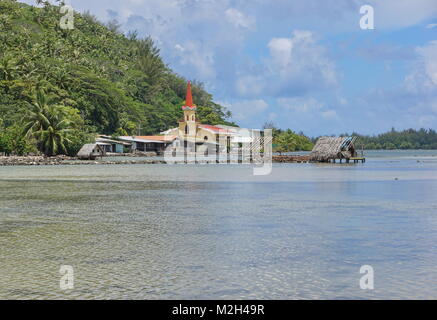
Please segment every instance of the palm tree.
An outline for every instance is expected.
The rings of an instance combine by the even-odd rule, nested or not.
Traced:
[[[154,94],[158,93],[161,89],[163,79],[167,71],[168,71],[166,66],[162,60],[160,56],[160,51],[155,45],[152,39],[149,36],[148,38],[141,40],[136,43],[136,51],[137,57],[136,66],[139,71],[141,71],[148,85],[148,89],[147,92],[143,98],[144,102],[151,102],[151,98]]]
[[[67,118],[62,106],[51,104],[49,100],[42,90],[38,90],[35,101],[32,104],[28,103],[29,109],[25,119],[26,123],[24,129],[24,133],[28,138],[32,137],[36,139],[39,148],[46,156],[52,156],[61,153],[66,154],[67,152],[65,145],[65,142],[71,142],[67,137],[67,133],[71,131],[71,123]]]
[[[0,60],[0,80],[7,80],[9,81],[14,79],[17,72],[18,68],[16,65],[16,63],[12,58],[8,56]]]

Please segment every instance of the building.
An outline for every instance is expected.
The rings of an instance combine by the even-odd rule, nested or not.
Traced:
[[[227,130],[232,133],[231,140],[231,142],[233,145],[245,143],[245,144],[249,144],[253,142],[253,131],[245,128],[236,127],[232,126],[224,125],[217,125],[216,127]]]
[[[157,154],[162,154],[165,150],[168,145],[173,143],[173,141],[178,137],[174,136],[120,136],[118,139],[124,142],[127,142],[131,144],[130,152],[154,152]]]
[[[115,140],[108,136],[100,135],[96,140],[96,144],[98,144],[103,150],[104,148],[105,153],[124,153],[125,149],[126,148],[130,148],[132,144],[133,143],[116,140]]]
[[[323,162],[334,162],[338,159],[341,163],[344,159],[347,163],[351,160],[356,161],[354,162],[360,161],[365,162],[365,157],[358,157],[358,154],[354,145],[356,138],[354,137],[320,137],[310,154],[310,161]]]
[[[229,151],[231,148],[232,137],[236,134],[227,128],[208,124],[201,124],[196,117],[196,112],[197,108],[193,101],[190,82],[189,81],[187,87],[186,100],[182,109],[184,113],[184,117],[179,121],[179,125],[177,128],[173,128],[161,133],[166,136],[175,137],[174,141],[172,143],[173,148],[177,149],[181,148],[189,152],[197,152],[197,148],[201,145],[206,146],[216,153]]]
[[[80,150],[77,155],[78,158],[84,160],[94,160],[98,157],[102,157],[106,154],[103,148],[99,145],[95,143],[96,144],[85,144]]]

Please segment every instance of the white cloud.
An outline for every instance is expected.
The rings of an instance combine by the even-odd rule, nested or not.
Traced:
[[[317,44],[313,33],[309,31],[295,30],[290,38],[273,38],[268,45],[271,55],[270,66],[274,72],[278,72],[284,77],[289,79],[298,76],[308,75],[308,71],[312,73],[310,77],[319,76],[319,82],[323,82],[327,84],[336,84],[336,76],[333,63],[327,59],[326,55],[325,48]]]
[[[406,77],[405,81],[405,85],[407,90],[412,93],[426,93],[437,94],[437,40],[429,42],[426,46],[416,48],[416,51],[418,55],[418,58],[414,65],[413,71]]]
[[[183,46],[179,44],[176,44],[175,47],[175,49],[179,51],[184,52],[185,50]]]
[[[431,28],[437,27],[437,24],[429,24],[425,27],[428,29],[432,29]]]
[[[195,68],[197,75],[203,79],[207,79],[215,77],[216,73],[214,62],[214,53],[206,47],[202,46],[201,42],[191,41],[186,41],[184,45],[178,44],[175,47],[177,54],[180,58],[179,63],[183,66],[191,66]]]
[[[387,119],[390,120],[389,124],[397,129],[412,128],[431,128],[437,126],[437,40],[428,42],[425,46],[417,47],[415,51],[417,55],[415,60],[411,64],[411,70],[402,83],[396,87],[390,89],[384,88],[374,89],[367,97],[363,97],[363,100],[354,102],[360,109],[364,110],[369,116],[368,122],[374,125],[382,128],[387,127]]]
[[[283,66],[289,66],[291,58],[293,47],[293,43],[292,39],[288,38],[274,38],[269,42],[268,47],[270,51],[273,63],[275,63],[280,68]]]
[[[244,14],[240,11],[234,8],[230,8],[225,11],[225,13],[226,17],[229,22],[233,24],[237,27],[240,27],[249,29],[253,29],[255,26],[255,20],[253,17],[249,17]]]
[[[236,91],[242,96],[257,96],[262,93],[274,96],[287,96],[305,93],[308,91],[335,87],[337,83],[337,76],[334,63],[327,56],[325,48],[317,43],[314,33],[309,31],[295,30],[290,38],[274,38],[270,40],[267,46],[270,54],[269,58],[264,61],[262,67],[255,70],[249,70],[239,76],[236,82]]]

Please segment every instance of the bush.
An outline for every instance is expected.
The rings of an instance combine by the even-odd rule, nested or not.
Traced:
[[[84,132],[77,130],[75,130],[67,136],[69,142],[66,142],[67,155],[73,157],[77,155],[77,154],[84,144],[90,143],[94,143],[95,141],[94,135]]]

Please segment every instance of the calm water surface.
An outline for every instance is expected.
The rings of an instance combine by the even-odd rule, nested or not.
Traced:
[[[240,165],[125,165],[18,167],[0,167],[0,299],[159,299],[329,299],[342,298],[437,299],[437,151],[369,152],[367,164],[275,164],[272,174],[264,177],[252,176],[252,167]],[[73,265],[75,274],[75,289],[65,292],[59,289],[60,265]],[[360,265],[373,266],[375,273],[375,291],[366,291],[359,289]]]

